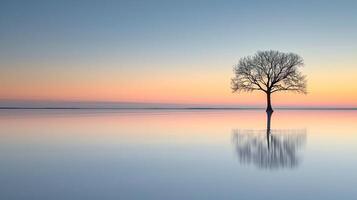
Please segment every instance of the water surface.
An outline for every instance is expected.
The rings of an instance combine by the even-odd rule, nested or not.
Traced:
[[[296,111],[276,110],[271,119],[271,129],[267,135],[267,117],[264,111],[239,110],[49,110],[0,110],[0,199],[145,199],[310,199],[354,199],[357,195],[357,172],[357,111]]]

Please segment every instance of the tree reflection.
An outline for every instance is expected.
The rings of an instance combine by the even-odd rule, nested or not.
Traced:
[[[272,113],[267,113],[267,130],[233,130],[233,134],[232,141],[241,164],[253,164],[259,168],[268,169],[294,168],[298,166],[301,160],[299,156],[299,150],[306,142],[306,130],[294,129],[276,129],[278,130],[271,129],[271,121]]]

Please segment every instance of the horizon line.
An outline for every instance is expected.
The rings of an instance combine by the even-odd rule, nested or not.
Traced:
[[[77,107],[22,107],[18,106],[20,107],[0,107],[0,110],[264,110],[267,108],[259,107],[135,107],[137,108],[131,107]],[[357,107],[276,107],[273,109],[278,110],[357,110]]]

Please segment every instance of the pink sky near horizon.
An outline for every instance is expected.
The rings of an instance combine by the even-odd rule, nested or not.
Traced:
[[[219,70],[191,69],[185,70],[157,71],[150,74],[135,75],[130,72],[122,74],[118,71],[113,72],[102,70],[97,70],[99,73],[80,71],[62,72],[46,70],[41,72],[32,72],[20,73],[12,71],[13,75],[7,76],[2,75],[2,83],[0,87],[0,99],[36,100],[69,101],[93,101],[158,103],[181,104],[202,104],[256,106],[265,106],[266,96],[262,92],[244,93],[232,93],[230,89],[231,67],[228,65],[225,69]],[[307,75],[308,81],[308,95],[290,93],[286,92],[282,93],[274,93],[273,98],[273,106],[301,106],[352,107],[357,106],[357,85],[355,82],[357,71],[351,67],[347,70],[341,70],[337,68],[331,68],[322,72],[318,70],[310,69],[308,67],[303,68],[303,73]]]

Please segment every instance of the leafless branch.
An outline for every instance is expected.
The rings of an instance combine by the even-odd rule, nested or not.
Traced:
[[[277,51],[270,50],[268,51],[259,51],[253,56],[249,56],[241,58],[238,64],[233,67],[234,75],[235,75],[231,82],[233,92],[251,92],[256,90],[260,90],[270,94],[278,91],[291,91],[306,94],[306,77],[299,72],[299,68],[304,65],[303,60],[299,55],[292,53],[284,53]]]

